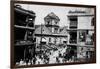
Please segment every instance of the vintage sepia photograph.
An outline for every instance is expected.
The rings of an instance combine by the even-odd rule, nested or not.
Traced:
[[[13,14],[14,19],[13,28],[14,40],[13,49],[13,65],[15,66],[19,66],[42,65],[59,64],[84,63],[90,63],[95,62],[96,56],[96,54],[95,49],[96,51],[95,42],[95,19],[95,8],[89,7],[82,7],[78,6],[78,7],[71,6],[67,6],[49,5],[36,4],[20,3],[14,3],[13,6],[13,10],[14,16]]]

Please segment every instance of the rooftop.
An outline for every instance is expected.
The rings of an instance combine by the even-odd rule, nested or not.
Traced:
[[[53,13],[53,12],[49,13],[44,19],[56,19],[60,21],[59,17],[57,16],[55,16],[57,15]]]
[[[15,11],[22,13],[26,15],[29,15],[34,17],[35,16],[35,12],[34,12],[31,10],[27,10],[23,8],[19,5],[15,5],[14,8]]]

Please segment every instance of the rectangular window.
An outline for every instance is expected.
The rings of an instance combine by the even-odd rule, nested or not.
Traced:
[[[77,28],[77,20],[78,22],[77,16],[72,16],[69,18],[70,22],[70,28]]]

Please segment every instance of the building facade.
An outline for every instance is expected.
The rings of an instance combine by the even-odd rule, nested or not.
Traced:
[[[34,38],[34,34],[35,28],[34,28],[35,14],[34,12],[29,10],[23,9],[20,5],[16,5],[15,7],[14,5],[14,17],[15,15],[14,20],[14,54],[15,52],[14,57],[15,61],[13,62],[17,63],[15,62],[20,62],[22,60],[27,61],[25,60],[29,59],[27,60],[32,59],[32,57],[34,57],[35,52],[35,48],[34,41],[35,43]]]
[[[94,47],[94,14],[93,13],[89,13],[86,11],[81,11],[75,10],[77,11],[71,11],[67,12],[70,14],[67,15],[69,22],[69,29],[68,30],[69,34],[67,35],[69,36],[68,40],[69,38],[68,42],[69,40],[68,45],[73,49],[74,47],[75,50],[73,51],[77,51],[77,55],[76,53],[77,58],[81,59],[82,58],[83,59],[88,58],[92,59],[94,55],[94,50],[95,52]]]
[[[40,25],[35,29],[36,39],[36,43],[39,44],[40,44],[41,41],[46,41],[44,42],[48,45],[49,44],[55,44],[56,45],[65,43],[66,45],[67,43],[67,30],[66,32],[67,28],[67,27],[60,28],[59,23],[60,20],[58,16],[56,16],[52,11],[51,13],[47,15],[44,19],[45,24],[44,25]]]

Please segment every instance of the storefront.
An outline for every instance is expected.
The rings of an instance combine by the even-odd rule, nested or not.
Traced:
[[[94,55],[94,48],[93,47],[83,46],[79,46],[81,47],[77,47],[77,57],[79,61],[88,61],[93,59]]]
[[[15,62],[20,62],[20,60],[22,60],[26,61],[26,59],[32,59],[35,55],[35,44],[31,43],[33,42],[27,41],[18,41],[15,45],[14,49],[15,55],[14,59],[15,58],[16,59]],[[19,53],[20,53],[20,54],[19,55]]]

